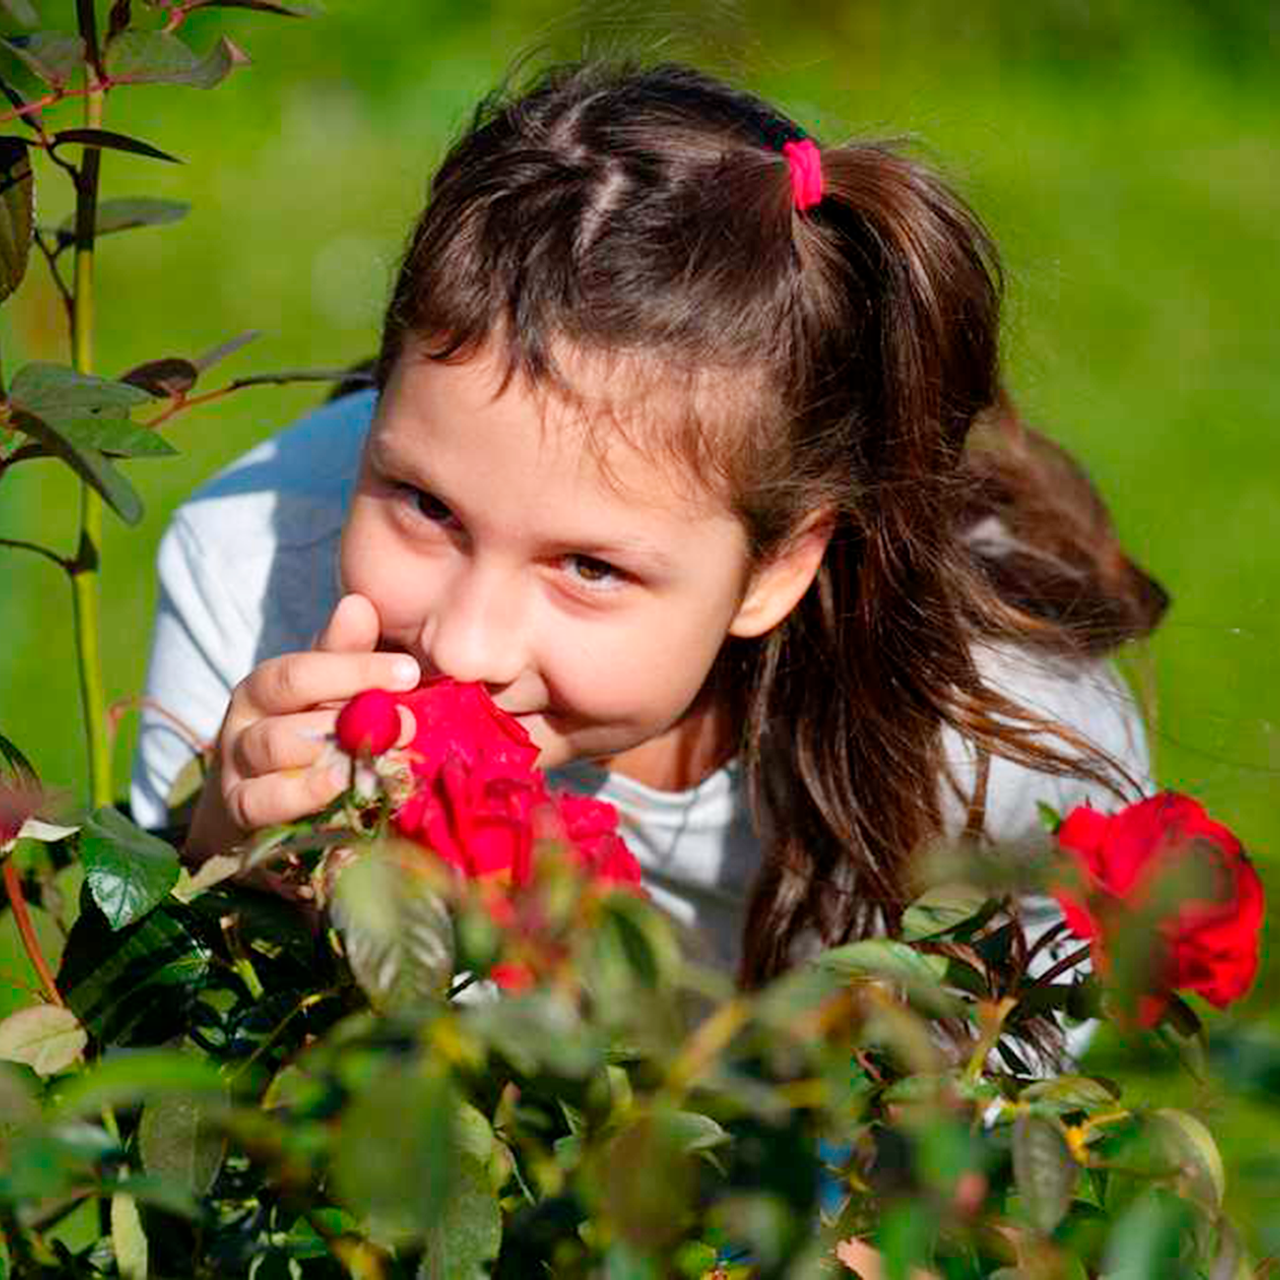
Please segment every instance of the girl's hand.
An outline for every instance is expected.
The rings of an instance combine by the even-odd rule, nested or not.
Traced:
[[[328,744],[340,706],[367,688],[412,689],[420,682],[418,663],[408,655],[375,652],[381,626],[374,605],[362,595],[347,595],[338,604],[312,651],[284,655],[265,661],[234,689],[218,738],[213,765],[196,808],[184,855],[196,864],[244,839],[249,832],[317,812],[343,791],[349,777],[347,761],[334,758]]]

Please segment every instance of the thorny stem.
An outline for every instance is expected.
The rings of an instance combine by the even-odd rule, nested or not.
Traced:
[[[63,1007],[64,1002],[57,988],[54,977],[44,956],[37,938],[22,888],[20,876],[13,858],[9,857],[4,862],[3,881],[24,950],[40,978],[45,993],[51,1003]]]

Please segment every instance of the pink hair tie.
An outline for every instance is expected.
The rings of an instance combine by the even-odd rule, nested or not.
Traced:
[[[823,183],[820,152],[814,142],[808,138],[790,140],[782,145],[782,153],[788,162],[794,203],[797,210],[803,212],[819,204],[823,197]]]

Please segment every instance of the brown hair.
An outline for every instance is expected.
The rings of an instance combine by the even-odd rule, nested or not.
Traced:
[[[551,70],[521,97],[489,99],[443,163],[410,241],[387,314],[378,374],[382,383],[411,338],[437,359],[464,358],[492,340],[505,346],[510,375],[567,387],[556,348],[636,362],[687,379],[724,378],[753,389],[732,403],[732,423],[700,423],[681,443],[710,450],[757,558],[778,552],[808,514],[828,509],[838,520],[815,584],[789,617],[761,641],[728,643],[713,676],[740,710],[741,745],[754,803],[773,833],[749,905],[742,978],[754,984],[785,966],[794,941],[810,927],[828,944],[897,921],[908,895],[908,856],[940,828],[941,728],[950,725],[981,752],[995,752],[1046,772],[1075,773],[1115,786],[1113,765],[1064,727],[1047,724],[986,685],[974,664],[974,643],[989,638],[1084,654],[1142,630],[1134,614],[1111,608],[1116,575],[1093,573],[1098,529],[1058,530],[1057,512],[1029,508],[1040,459],[1012,448],[965,455],[971,425],[998,403],[999,270],[994,249],[976,218],[937,176],[887,143],[861,143],[822,150],[824,200],[798,214],[780,145],[800,130],[762,101],[682,66],[582,65]],[[991,515],[1023,551],[1013,558],[966,536]]]

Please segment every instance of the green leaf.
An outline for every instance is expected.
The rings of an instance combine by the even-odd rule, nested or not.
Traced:
[[[418,1272],[418,1280],[482,1280],[490,1274],[486,1264],[497,1258],[502,1239],[502,1215],[484,1165],[473,1157],[459,1156],[450,1172],[450,1190],[442,1212],[428,1223],[423,1259]]]
[[[53,1005],[40,1005],[17,1011],[0,1022],[0,1059],[29,1065],[39,1076],[45,1077],[61,1072],[79,1058],[87,1043],[87,1034],[71,1009]]]
[[[1063,820],[1058,811],[1044,801],[1037,801],[1037,813],[1042,828],[1051,835],[1056,835],[1062,824]]]
[[[1222,1156],[1209,1129],[1195,1116],[1177,1109],[1162,1109],[1156,1112],[1152,1122],[1161,1148],[1181,1171],[1190,1193],[1204,1203],[1220,1209],[1225,1194],[1226,1172]]]
[[[136,1203],[132,1196],[122,1191],[118,1191],[111,1196],[110,1211],[111,1237],[118,1273],[123,1280],[147,1280],[148,1270],[148,1244]]]
[[[0,760],[4,763],[0,775],[7,771],[10,775],[24,781],[38,782],[38,776],[34,768],[21,750],[6,735],[0,734]]]
[[[95,224],[95,236],[101,236],[141,227],[169,224],[181,219],[191,210],[189,203],[150,197],[125,197],[103,200],[97,206]],[[67,245],[75,241],[75,214],[70,214],[58,226],[55,233],[60,244]]]
[[[179,879],[179,855],[173,846],[143,830],[114,808],[107,806],[94,811],[85,825],[81,840],[82,859],[86,868],[86,882],[93,897],[112,929],[119,930],[142,918],[163,900]]]
[[[12,19],[26,26],[34,26],[39,20],[39,16],[29,0],[0,0],[0,6]]]
[[[65,419],[81,419],[87,414],[110,412],[113,416],[147,402],[150,398],[137,387],[79,372],[69,366],[47,362],[32,362],[21,367],[15,375],[10,386],[10,397],[15,405],[50,423]]]
[[[59,457],[88,484],[99,492],[107,503],[128,524],[138,524],[143,513],[142,501],[127,479],[117,471],[100,451],[90,448],[80,448],[62,436],[56,428],[35,415],[17,409],[11,420],[12,426],[37,440],[50,455]]]
[[[1078,1075],[1066,1075],[1039,1081],[1021,1091],[1020,1101],[1033,1102],[1059,1113],[1082,1111],[1090,1112],[1113,1107],[1119,1094],[1118,1089],[1094,1078]]]
[[[1164,1277],[1184,1274],[1178,1267],[1181,1239],[1192,1227],[1191,1207],[1162,1191],[1148,1191],[1136,1199],[1111,1232],[1101,1274],[1109,1280],[1160,1280]]]
[[[110,1043],[127,1043],[136,1038],[166,1039],[186,1028],[185,1012],[206,979],[213,954],[199,927],[199,920],[190,909],[167,903],[130,928],[115,933],[91,901],[71,929],[57,982],[70,1007],[95,1037]]]
[[[113,83],[154,83],[180,85],[204,89],[214,88],[238,65],[249,61],[247,55],[224,36],[204,58],[200,58],[181,40],[169,33],[158,31],[126,31],[110,46],[106,72]]]
[[[946,957],[923,953],[909,944],[890,939],[868,939],[828,950],[815,957],[814,964],[845,977],[886,980],[902,987],[910,998],[928,1007],[931,1012],[947,1015],[963,1014],[963,1004],[944,989],[942,981],[947,969]]]
[[[722,1126],[709,1116],[697,1112],[675,1111],[666,1116],[664,1122],[668,1127],[675,1144],[686,1154],[714,1149],[730,1142],[731,1136]]]
[[[341,1119],[333,1155],[332,1180],[342,1203],[372,1224],[379,1238],[400,1241],[419,1239],[446,1206],[455,1161],[452,1128],[456,1107],[445,1079],[438,1073],[409,1064],[393,1062],[384,1066],[347,1108]]]
[[[92,1116],[109,1107],[131,1106],[144,1099],[198,1098],[211,1106],[225,1099],[225,1084],[213,1062],[194,1054],[175,1049],[154,1048],[136,1050],[106,1058],[68,1084],[57,1100],[57,1115],[64,1119]]]
[[[184,394],[195,385],[200,371],[192,361],[179,357],[165,357],[146,362],[131,369],[122,376],[121,380],[135,386],[158,398],[166,398]]]
[[[979,921],[993,904],[985,890],[967,885],[952,885],[933,888],[914,901],[903,914],[900,939],[907,942],[929,938],[949,932],[966,923]]]
[[[1052,1122],[1030,1115],[1021,1115],[1015,1123],[1013,1138],[1013,1162],[1015,1181],[1026,1215],[1032,1225],[1042,1232],[1051,1232],[1063,1218],[1069,1208],[1078,1176],[1079,1169],[1059,1129]]]
[[[51,151],[67,143],[116,150],[173,163],[182,163],[178,158],[143,141],[114,131],[83,127],[76,127],[59,131],[51,137]]]
[[[28,148],[21,140],[0,137],[0,302],[11,295],[25,275],[32,241],[34,198],[34,183]]]
[[[84,45],[80,36],[57,31],[42,31],[30,34],[7,37],[3,42],[35,75],[55,89],[62,89],[72,81],[84,65]]]
[[[126,418],[108,418],[92,416],[79,419],[63,418],[46,425],[71,447],[79,451],[94,450],[110,458],[129,457],[162,457],[175,455],[177,451],[163,436],[147,427],[139,425]]]
[[[222,1108],[207,1096],[179,1094],[166,1097],[149,1096],[144,1106],[138,1128],[138,1143],[143,1167],[151,1175],[178,1186],[196,1197],[203,1197],[211,1188],[222,1164],[226,1143],[224,1136],[210,1123],[211,1115]]]
[[[443,995],[453,974],[453,926],[447,905],[435,891],[431,880],[404,862],[394,846],[373,846],[338,874],[330,907],[330,917],[340,936],[353,974],[375,1007],[383,1011],[415,1005]]]

